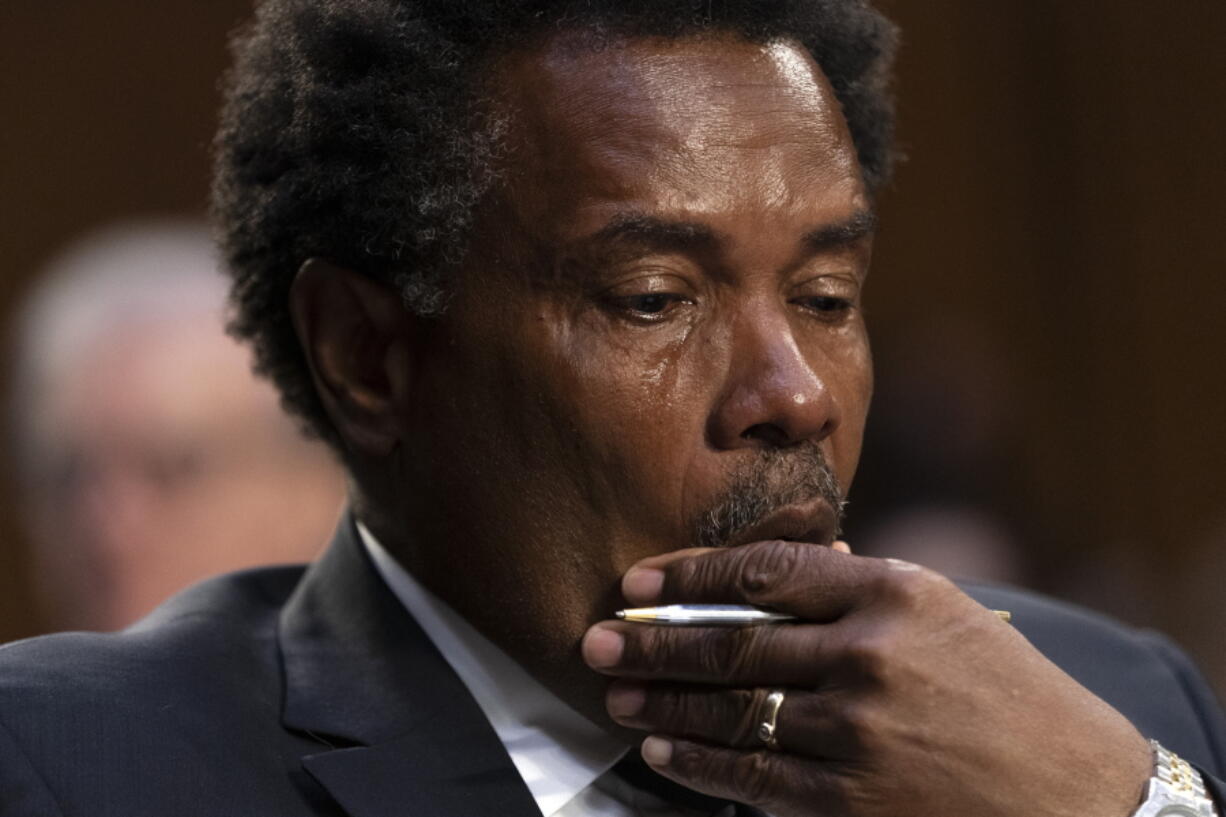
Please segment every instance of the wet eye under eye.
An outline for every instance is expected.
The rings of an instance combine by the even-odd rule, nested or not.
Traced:
[[[631,317],[646,321],[660,320],[677,307],[689,301],[685,295],[669,292],[644,292],[635,294],[614,296],[607,299],[611,307]]]
[[[798,299],[799,304],[815,312],[836,315],[852,309],[852,303],[849,299],[832,296],[811,296]]]
[[[678,296],[667,293],[650,293],[633,296],[628,296],[623,299],[625,305],[634,311],[646,314],[658,314],[664,311],[680,300]]]

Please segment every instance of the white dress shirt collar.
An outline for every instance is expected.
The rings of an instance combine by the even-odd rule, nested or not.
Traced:
[[[357,522],[358,534],[382,578],[428,636],[471,693],[499,737],[544,816],[551,817],[590,785],[617,761],[628,748],[567,706],[449,607],[419,584],[382,546],[361,522]]]

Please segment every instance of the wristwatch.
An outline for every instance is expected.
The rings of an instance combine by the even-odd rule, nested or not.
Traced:
[[[1218,817],[1218,813],[1212,801],[1207,794],[1201,775],[1185,761],[1151,740],[1150,745],[1154,755],[1154,773],[1149,780],[1139,807],[1131,817]]]

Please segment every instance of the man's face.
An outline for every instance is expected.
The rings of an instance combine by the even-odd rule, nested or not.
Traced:
[[[404,454],[410,566],[437,592],[557,690],[578,682],[577,642],[587,626],[616,610],[620,574],[641,557],[698,544],[732,545],[776,537],[829,543],[837,530],[836,507],[855,470],[871,387],[870,352],[859,305],[871,249],[871,208],[840,107],[820,70],[803,50],[786,44],[760,45],[734,38],[634,39],[596,50],[578,36],[563,36],[497,64],[490,85],[511,123],[506,182],[494,203],[485,207],[447,315],[432,329],[416,375]]]

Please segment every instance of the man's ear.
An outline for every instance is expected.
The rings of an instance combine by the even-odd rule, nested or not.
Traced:
[[[412,378],[412,318],[394,288],[320,258],[308,259],[299,270],[290,291],[290,307],[294,328],[311,370],[315,388],[335,428],[351,451],[372,456],[385,456],[393,450],[400,437],[400,418],[404,416]]]

